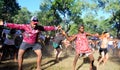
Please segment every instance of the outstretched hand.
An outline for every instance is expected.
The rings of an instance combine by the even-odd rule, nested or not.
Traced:
[[[63,35],[67,35],[66,34],[64,30],[62,30],[62,26],[58,25],[60,26],[57,26],[58,30],[60,30],[61,31]]]
[[[57,30],[61,30],[62,27],[60,25],[56,27],[59,29]]]
[[[66,35],[65,31],[61,29],[62,34],[65,35]]]
[[[0,21],[0,25],[3,25],[3,21],[1,19]]]

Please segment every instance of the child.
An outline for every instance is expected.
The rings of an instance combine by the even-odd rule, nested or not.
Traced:
[[[62,52],[62,50],[60,46],[61,42],[64,38],[65,37],[61,34],[63,33],[58,32],[60,33],[56,33],[56,35],[53,40],[53,46],[56,51],[56,62],[60,61],[59,60],[60,55]]]
[[[81,54],[85,54],[88,55],[88,56],[90,60],[90,70],[93,70],[94,64],[94,59],[91,49],[88,45],[88,41],[87,36],[94,36],[94,35],[87,33],[84,31],[84,27],[82,24],[79,28],[79,30],[78,34],[74,35],[70,37],[67,36],[65,32],[65,31],[62,30],[63,36],[64,34],[66,38],[70,41],[76,40],[75,41],[75,46],[76,44],[75,50],[76,52],[75,57],[73,63],[73,70],[76,70],[76,67],[75,69],[77,61],[79,57]]]

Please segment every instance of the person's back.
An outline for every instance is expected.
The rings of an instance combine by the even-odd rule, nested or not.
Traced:
[[[56,36],[55,36],[53,41],[59,44],[60,44],[63,39],[64,41],[64,37],[61,33],[57,33]]]
[[[14,60],[17,61],[16,57],[17,51],[17,47],[16,49],[15,43],[16,33],[15,35],[16,31],[15,29],[11,29],[9,30],[4,30],[3,34],[4,33],[5,34],[5,38],[3,48],[4,52],[3,50],[3,54],[5,54],[4,57],[7,58],[5,57],[9,56],[11,57],[9,58],[14,57]],[[14,55],[14,56],[13,57],[13,55]]]
[[[15,38],[15,34],[14,30],[6,30],[5,33],[5,37],[6,35],[5,39],[4,44],[11,45],[15,45],[15,41],[14,43]]]

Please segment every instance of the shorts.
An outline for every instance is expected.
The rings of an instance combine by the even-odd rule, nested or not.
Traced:
[[[99,50],[100,56],[102,52],[104,52],[105,56],[108,52],[107,48],[100,48]]]
[[[59,48],[59,44],[58,44],[54,42],[53,43],[53,47],[56,48],[54,49]]]
[[[80,56],[84,56],[84,55],[88,57],[88,56],[93,53],[90,52],[88,53],[80,53]]]
[[[22,42],[19,49],[21,49],[25,50],[29,48],[33,48],[31,49],[34,50],[41,49],[42,48],[40,44],[38,43],[33,44],[29,44],[25,42]]]

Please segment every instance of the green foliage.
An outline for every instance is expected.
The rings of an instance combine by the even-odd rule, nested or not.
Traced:
[[[13,17],[14,24],[15,23],[21,23],[19,24],[23,23],[21,24],[25,23],[28,23],[29,22],[31,17],[31,13],[26,9],[28,8],[22,7],[24,8],[20,8],[22,9],[18,11],[18,14]]]
[[[105,10],[112,13],[118,11],[120,9],[120,5],[119,0],[110,0],[107,4],[105,8]]]
[[[52,0],[54,1],[45,0],[45,3],[44,1],[40,7],[41,10],[42,11],[38,13],[39,17],[41,22],[45,25],[49,24],[50,25],[58,25],[62,22],[70,24],[68,23],[71,21],[72,21],[77,24],[80,24],[78,23],[82,22],[82,20],[80,16],[81,12],[82,5],[80,1],[79,0],[73,1],[75,0]]]
[[[2,0],[0,0],[0,14],[2,14],[2,10],[4,1]]]
[[[71,23],[70,28],[68,35],[70,35],[70,36],[74,34],[78,33],[78,25],[76,24],[72,24]]]
[[[85,26],[85,30],[88,32],[93,33],[98,31],[96,30],[98,26],[98,21],[99,20],[95,19],[94,14],[93,15],[91,12],[87,13],[83,19],[85,20],[83,21]]]
[[[115,13],[115,17],[113,17],[120,21],[120,10],[119,10]]]
[[[103,17],[102,17],[99,19],[97,19],[98,14],[97,16],[99,10],[102,10],[104,12],[114,12],[118,11],[119,8],[120,5],[119,4],[118,0],[89,0],[91,1],[87,0],[88,1],[84,0],[45,0],[40,7],[41,11],[39,13],[38,11],[38,16],[42,25],[56,25],[56,26],[60,24],[62,24],[62,25],[65,30],[70,29],[68,30],[69,35],[71,35],[77,33],[78,29],[77,31],[77,27],[79,24],[83,24],[85,25],[85,29],[87,32],[94,33],[99,32],[97,33],[102,33],[104,31],[110,31],[115,34],[115,32],[113,28],[112,30],[113,24],[110,24],[111,18],[111,17],[107,19],[106,19]],[[119,15],[119,11],[116,16],[117,19],[119,19],[119,16],[118,17],[117,15]],[[85,17],[81,18],[81,14],[82,16],[84,12],[84,16]],[[72,24],[69,23],[73,22],[72,23]],[[114,5],[115,4],[117,5]]]
[[[41,11],[39,13],[38,11],[38,16],[42,25],[57,25],[55,26],[59,25],[60,21],[61,23],[61,19],[58,12],[57,13],[57,9],[52,9],[52,4],[49,0],[45,0],[45,2],[43,2],[40,6]]]
[[[17,0],[8,0],[10,1],[6,0],[1,0],[0,3],[1,3],[0,6],[0,15],[1,13],[0,17],[4,20],[9,21],[7,22],[12,22],[12,17],[18,13],[18,11],[20,8],[17,2],[15,1]]]

